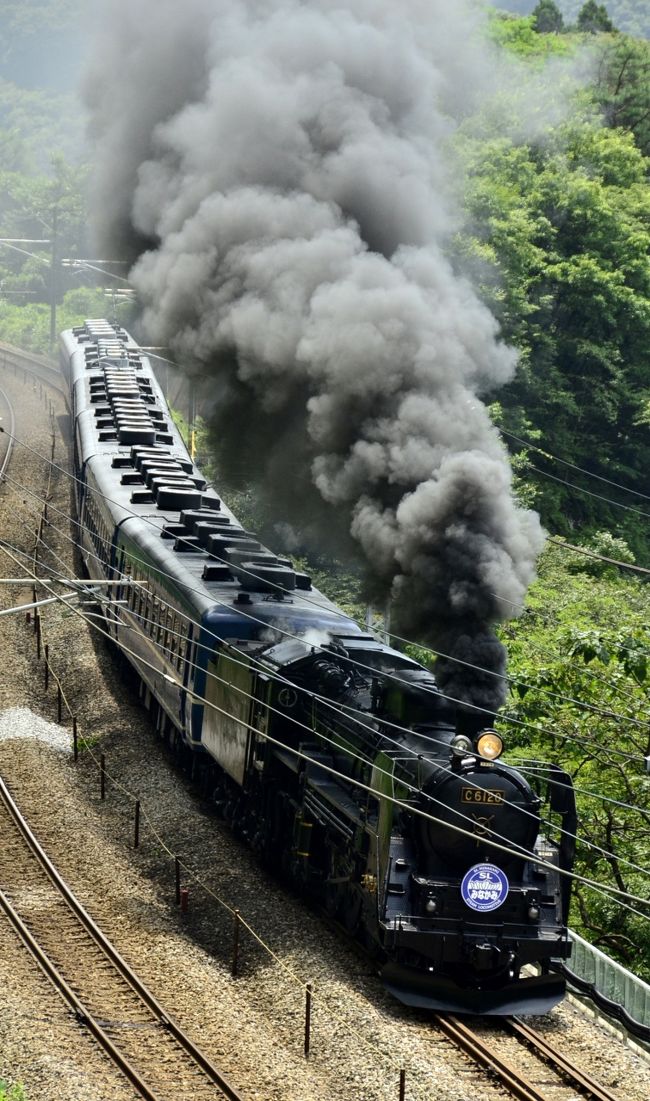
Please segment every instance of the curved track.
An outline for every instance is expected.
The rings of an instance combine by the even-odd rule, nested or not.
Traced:
[[[5,472],[9,464],[13,447],[13,441],[15,437],[15,420],[14,411],[9,398],[4,390],[0,388],[0,483],[2,482]]]
[[[63,377],[57,366],[50,360],[36,353],[26,352],[9,344],[0,341],[0,367],[12,370],[17,374],[22,371],[36,377],[41,382],[61,392],[67,398],[67,388]]]
[[[160,1101],[164,1098],[192,1101],[243,1100],[240,1094],[171,1018],[102,933],[56,871],[20,813],[4,782],[0,779],[0,820],[3,843],[0,849],[0,906],[26,947],[80,1021],[86,1027],[146,1101]]]

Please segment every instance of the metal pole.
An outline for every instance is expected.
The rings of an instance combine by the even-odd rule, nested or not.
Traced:
[[[134,847],[136,850],[139,846],[140,822],[140,801],[136,799],[135,808],[134,839]]]
[[[237,908],[234,912],[233,935],[233,951],[231,971],[234,978],[238,972],[239,952],[239,944],[240,924],[239,920],[240,912]]]
[[[56,342],[56,323],[58,279],[57,230],[58,211],[55,205],[52,211],[51,253],[50,270],[50,352],[54,349]]]
[[[175,858],[175,899],[176,905],[180,905],[181,898],[180,894],[181,888],[180,883],[181,879],[180,872],[180,860],[177,855]]]
[[[62,692],[60,684],[61,683],[57,683],[57,722],[60,724],[62,721]]]
[[[49,644],[45,644],[44,650],[45,656],[45,673],[44,678],[45,690],[48,691],[49,681]]]
[[[78,760],[78,740],[77,717],[73,715],[73,758],[75,762]]]
[[[311,1013],[312,987],[312,983],[307,983],[306,988],[305,1013],[304,1055],[308,1058],[310,1050]]]
[[[37,658],[40,659],[41,655],[41,627],[40,614],[36,612],[35,620],[35,624],[37,644]]]
[[[100,792],[101,800],[105,800],[105,755],[101,753],[100,760]]]

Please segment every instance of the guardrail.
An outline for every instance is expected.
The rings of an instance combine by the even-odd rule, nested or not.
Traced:
[[[36,353],[27,352],[4,342],[0,342],[0,366],[22,370],[37,377],[41,381],[67,395],[67,388],[62,374],[57,364],[53,361]]]
[[[573,947],[569,966],[563,965],[562,969],[569,983],[592,1000],[605,1012],[621,1022],[628,1031],[645,1042],[650,1042],[650,985],[630,972],[574,932],[569,932]]]

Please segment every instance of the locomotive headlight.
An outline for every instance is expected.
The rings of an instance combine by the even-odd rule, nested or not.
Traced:
[[[451,742],[451,748],[454,755],[458,757],[463,757],[474,753],[474,747],[470,739],[464,735],[456,735]]]
[[[480,756],[488,760],[495,760],[500,756],[503,751],[503,742],[499,735],[495,732],[490,730],[481,734],[477,742],[477,749]]]

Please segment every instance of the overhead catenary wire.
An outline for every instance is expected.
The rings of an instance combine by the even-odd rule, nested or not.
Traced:
[[[625,721],[637,725],[644,725],[643,721],[630,716],[624,715],[614,712],[609,712],[602,711],[602,713],[608,716],[617,718],[621,721]],[[483,711],[490,716],[493,713],[485,709],[481,708],[477,705],[473,704],[469,704],[464,701],[453,700],[455,699],[453,697],[449,697],[454,703],[463,702],[467,706],[476,711]],[[509,721],[519,725],[527,725],[532,726],[532,724],[527,724],[519,720],[514,717],[503,714],[500,718],[504,721]],[[594,709],[594,705],[587,704],[583,701],[573,700],[576,706],[583,707],[587,710],[594,711],[598,713],[598,709]],[[484,670],[481,666],[473,665],[461,661],[460,664],[465,664],[475,669],[489,674],[495,676],[502,676],[501,674],[497,674],[490,670]],[[110,498],[109,498],[90,487],[86,487],[92,492],[110,502]],[[75,481],[79,482],[80,480],[73,475],[59,467],[58,467],[66,476],[74,478]],[[344,613],[338,611],[337,608],[336,613],[348,618]],[[30,448],[29,445],[21,444],[33,452],[34,449]],[[44,456],[38,456],[44,461],[49,462]],[[440,653],[433,650],[430,650],[431,653]],[[399,636],[393,635],[392,637],[398,638]],[[305,598],[308,603],[310,598]],[[401,641],[411,641],[407,640],[401,639]],[[133,516],[138,516],[134,512]],[[534,729],[540,730],[540,728],[533,728]],[[118,506],[124,508],[124,505]],[[81,482],[84,486],[86,483]],[[220,559],[221,561],[225,561],[224,559]],[[459,660],[451,658],[455,661]],[[22,443],[22,441],[18,441],[17,442]]]
[[[475,833],[431,815],[417,807],[391,796],[333,768],[320,760],[315,760],[303,751],[290,746],[283,742],[249,724],[252,732],[264,737],[267,741],[320,768],[340,780],[379,798],[384,798],[399,808],[475,840]],[[602,894],[616,896],[621,905],[642,917],[650,917],[625,903],[622,899],[628,899],[646,906],[650,901],[627,891],[604,885],[573,872],[558,868],[521,846],[515,848],[490,840],[488,844],[492,847],[513,856],[524,856],[537,864],[555,872],[569,877]],[[227,711],[205,697],[192,692],[193,698],[228,718],[236,718],[231,712]],[[140,655],[136,654],[122,643],[121,649],[143,665],[155,672],[160,673],[158,669]],[[90,621],[78,608],[68,606],[72,612],[88,622],[91,627],[110,639],[110,634]],[[163,672],[164,679],[182,689],[183,684]],[[3,547],[4,553],[10,553]]]
[[[352,752],[332,739],[328,739],[321,731],[306,727],[305,723],[292,719],[294,723],[316,737],[327,744],[335,746],[338,751],[343,753],[352,759],[373,767],[380,773],[389,776],[390,774],[374,765],[372,760],[368,757]],[[634,870],[644,872],[641,866],[629,861],[625,858],[618,858],[615,853],[611,853],[594,843],[578,837],[569,831],[567,831],[556,825],[548,823],[554,829],[558,830],[565,836],[577,841],[585,846],[585,847],[604,855],[604,857],[613,859],[625,864]],[[353,712],[357,709],[351,708],[347,708],[344,712],[336,702],[326,697],[319,696],[311,691],[305,691],[306,695],[323,702],[334,710],[349,716],[349,712]],[[413,793],[423,795],[427,801],[442,806],[446,809],[446,804],[428,793],[424,793],[414,786],[405,781],[401,781],[404,787]],[[254,697],[244,689],[239,686],[230,684],[222,677],[211,673],[208,675],[213,677],[221,683],[228,684],[231,689],[234,688],[240,694],[252,701]],[[406,752],[411,756],[417,756],[409,748],[402,743],[387,739],[398,749]],[[408,728],[397,727],[397,723],[388,723],[389,726],[403,731],[409,733]],[[473,825],[472,819],[462,813],[458,813],[458,817],[465,818],[469,823]],[[269,705],[269,710],[279,715],[283,715],[278,709]],[[505,841],[509,840],[498,833],[492,833],[493,836]],[[293,683],[283,677],[279,677],[282,683],[291,685]],[[441,765],[442,770],[451,773],[452,769]],[[149,622],[156,626],[160,625],[152,620],[144,620],[144,622]],[[444,821],[440,819],[433,819],[440,824],[444,825]],[[142,661],[144,660],[135,654],[137,661]],[[526,815],[527,812],[524,808],[518,808]],[[142,619],[141,615],[136,614],[136,619]],[[122,646],[123,650],[130,652],[127,647]],[[165,646],[161,647],[159,642],[158,647],[165,651]],[[101,631],[109,637],[112,636],[107,632]],[[197,698],[194,690],[192,690],[193,697]],[[196,663],[188,663],[197,668]],[[199,700],[206,701],[203,697],[198,697]],[[538,816],[532,815],[529,810],[528,814],[536,818]],[[163,674],[168,681],[171,678]],[[473,831],[469,836],[474,836]],[[144,661],[143,664],[150,664]],[[241,664],[236,661],[235,664]],[[436,739],[430,739],[432,742]]]
[[[38,458],[52,466],[74,482],[83,486],[90,492],[109,503],[111,503],[129,513],[129,511],[124,505],[115,501],[95,488],[90,486],[84,481],[57,464],[48,459],[29,445],[14,437],[16,443],[23,447],[37,456]],[[455,699],[452,697],[448,697],[452,702],[460,703],[474,711],[483,713],[490,716],[493,714],[490,710],[479,705]],[[506,716],[505,714],[500,717],[503,719],[507,718],[516,725],[529,726],[533,729],[539,729],[521,720],[516,719],[514,716]],[[156,525],[146,517],[142,517],[131,511],[131,515],[136,519],[151,526],[157,530]],[[475,665],[471,667],[493,676],[502,676],[501,674],[497,674],[492,670],[487,670]],[[350,617],[338,609],[333,608],[334,613],[349,621]],[[631,717],[616,714],[616,718],[626,721]],[[285,591],[282,586],[273,583],[274,587],[282,591]],[[589,710],[591,705],[586,705],[581,701],[576,701],[580,707],[582,703]],[[240,611],[240,613],[250,619],[256,618]],[[523,608],[523,605],[515,605],[514,602],[507,601],[517,607]],[[632,723],[641,723],[641,720],[636,720],[632,718]],[[254,571],[244,571],[254,576]],[[308,597],[304,597],[307,603],[311,602]],[[225,562],[225,559],[215,559]],[[218,604],[224,602],[214,601]],[[399,636],[393,635],[392,637],[398,638]],[[457,659],[451,658],[450,660],[456,661]],[[468,663],[460,662],[460,664],[470,664]],[[182,541],[182,535],[178,538]],[[402,639],[400,641],[412,641]],[[283,633],[290,635],[290,632]],[[416,642],[415,645],[421,645]],[[432,650],[431,653],[437,653]]]
[[[598,801],[605,802],[618,806],[650,818],[640,807],[624,803],[622,801],[613,799],[599,792],[593,792],[588,789],[576,786],[575,790],[588,797]],[[410,731],[396,723],[383,719],[383,724],[388,726],[392,729],[408,734]],[[139,620],[144,623],[159,626],[154,620],[148,619],[140,614],[131,609],[129,613]],[[547,776],[546,780],[549,785],[563,787],[566,786],[562,782],[555,778]],[[328,698],[319,696],[311,691],[309,695],[313,698],[325,701],[331,706],[333,702]],[[187,636],[166,628],[167,632],[175,635],[187,642]],[[346,713],[352,712],[357,715],[365,715],[365,713],[352,708],[348,704]],[[427,736],[425,740],[429,741],[433,744],[440,744],[438,740]],[[534,772],[518,766],[524,774],[534,775]],[[196,621],[185,615],[188,623],[198,626]],[[242,662],[239,662],[230,655],[229,658],[234,664],[246,664]],[[284,678],[279,677],[284,683],[293,686],[293,682],[288,681]],[[99,559],[98,555],[93,555],[97,561],[105,564],[105,560]],[[214,675],[207,669],[206,674],[210,677]],[[190,662],[191,667],[196,668],[196,662]],[[403,743],[393,743],[404,749]],[[524,813],[528,813],[522,808],[516,808]],[[171,607],[168,603],[163,601],[167,608]],[[559,828],[553,823],[553,828],[557,829]],[[77,544],[73,540],[73,545],[81,546]],[[60,529],[54,529],[61,534]],[[305,693],[308,691],[303,689]],[[568,831],[560,831],[565,833]]]
[[[520,727],[531,729],[536,732],[548,734],[552,736],[555,733],[531,723],[517,719],[511,716],[503,715],[498,718],[504,721],[508,721]],[[575,735],[564,733],[560,736],[564,739],[592,744],[596,750],[602,752],[604,748],[592,739],[579,739]],[[637,760],[635,755],[614,748],[611,745],[607,752],[622,756],[629,760]],[[265,621],[261,621],[256,617],[244,612],[239,612],[243,618],[250,619],[268,629],[268,625]],[[436,691],[436,695],[441,696],[457,704],[463,701],[451,696],[446,696],[438,691]],[[287,632],[281,629],[277,629],[280,634],[288,635],[290,637],[297,637],[290,632]],[[66,513],[62,513],[60,509],[55,511],[65,516],[68,520],[72,518]],[[486,709],[474,705],[474,710],[486,712]],[[32,494],[37,500],[41,500],[37,494]],[[399,681],[399,676],[393,674],[393,678]],[[29,493],[29,489],[20,488]],[[134,559],[134,562],[140,562],[140,559]],[[194,591],[191,587],[187,587],[189,591]],[[223,601],[214,601],[217,603],[223,603]],[[491,712],[487,712],[491,717]],[[102,494],[98,494],[100,498]]]
[[[595,473],[566,460],[535,444],[516,435],[499,425],[498,430],[500,434],[514,440],[529,449],[537,452],[545,458],[550,459],[592,478],[645,500],[650,501],[650,496]]]
[[[373,734],[377,733],[376,729],[361,720],[369,718],[369,714],[347,704],[344,710],[336,701],[295,684],[280,674],[276,674],[276,680],[303,693],[307,698],[323,703],[347,718],[354,717],[361,726]],[[326,737],[323,733],[294,718],[293,723],[351,758],[371,767],[376,767],[372,759],[355,753],[349,748]],[[415,761],[422,755],[409,746],[383,733],[383,739],[406,755],[407,759]],[[253,702],[256,697],[239,686],[235,685],[209,670],[201,670],[208,678],[227,685]],[[261,671],[266,672],[266,667],[252,655],[247,655],[248,662],[238,660],[229,653],[229,661],[233,664],[248,668],[249,662]],[[117,629],[118,622],[123,629],[133,629],[127,624],[116,615],[117,610],[126,611],[122,608],[116,609],[115,603],[102,598],[101,602],[104,607],[108,605],[115,618],[111,621]],[[132,609],[128,609],[130,615],[144,624],[148,624],[158,629],[160,625],[157,621],[143,616]],[[381,724],[407,734],[411,734],[410,729],[383,718]],[[421,739],[447,749],[447,744],[429,735],[420,734]],[[515,809],[520,813],[538,820],[538,815],[518,805]],[[174,652],[168,647],[157,642],[157,650],[174,656]],[[441,801],[425,792],[421,792],[422,796],[429,801],[445,806]],[[184,663],[195,671],[200,669],[196,661],[185,658]],[[188,636],[184,635],[166,628],[166,632],[188,641]],[[451,774],[453,769],[437,762],[441,771]],[[284,713],[269,704],[268,710],[283,717]],[[415,792],[421,791],[404,781],[404,786]],[[563,831],[554,823],[543,821],[553,829]],[[456,813],[471,823],[471,819],[460,811]],[[465,784],[470,787],[478,786],[468,779]],[[0,549],[5,549],[8,544],[0,542]],[[188,688],[188,693],[195,697],[196,693]],[[86,610],[85,614],[88,618],[93,615]],[[237,653],[242,653],[237,648],[230,646]],[[52,600],[60,600],[58,595]],[[113,637],[107,632],[109,638]]]
[[[650,513],[644,511],[611,499],[595,492],[567,481],[540,469],[530,464],[528,469],[548,479],[603,502],[613,507],[650,519]]]
[[[548,536],[547,541],[565,550],[598,560],[617,567],[646,575],[650,575],[650,569],[632,563],[628,563],[598,553],[590,549],[572,544],[564,540],[554,537]]]
[[[632,863],[625,859],[616,857],[616,854],[610,853],[570,832],[565,830],[555,823],[542,819],[543,823],[558,832],[573,839],[578,841],[586,846],[601,852],[605,855],[622,861],[627,864]],[[600,801],[606,801],[625,808],[631,811],[645,815],[641,808],[612,799],[599,793],[590,792],[586,789],[578,789],[583,794]],[[331,709],[336,709],[336,703],[328,697],[323,697],[318,694],[301,687],[301,691],[310,698],[326,703]],[[129,614],[144,624],[152,625],[157,629],[161,626],[157,621],[143,616],[132,609],[129,609]],[[397,748],[405,752],[413,758],[417,756],[417,753],[409,747],[388,737],[389,742]],[[410,734],[410,730],[386,719],[382,719],[382,724],[403,733]],[[252,660],[260,668],[265,668],[250,655],[247,655],[248,660],[245,662],[239,661],[229,654],[229,660],[234,664],[248,667],[248,663]],[[337,743],[336,748],[361,761],[366,764],[372,764],[371,759],[353,754],[346,750],[345,747]],[[346,705],[345,715],[349,717],[350,715],[367,717],[367,713]],[[546,775],[545,779],[547,783],[553,786],[565,787],[566,785],[556,778]],[[307,728],[302,722],[296,725],[303,726],[310,734],[315,735],[328,743],[330,740],[324,737],[320,732],[316,731],[312,728]],[[204,671],[208,677],[226,683],[222,678],[207,669]],[[419,734],[423,739],[437,745],[441,745],[440,741],[432,737]],[[165,630],[168,634],[176,635],[188,642],[188,637],[177,632],[173,631],[166,627]],[[295,687],[294,683],[279,675],[277,679],[283,683],[292,687]],[[532,813],[524,808],[516,807],[519,812],[536,818]],[[521,772],[526,775],[535,775],[535,771],[520,768]],[[191,668],[197,669],[198,667],[196,662],[185,659]],[[161,646],[158,642],[158,648],[171,654],[172,652],[169,647]],[[442,771],[451,772],[451,769],[443,765],[439,765]],[[123,620],[119,620],[123,628],[131,629],[129,624],[124,624]],[[199,625],[188,617],[184,617],[193,625],[197,626]],[[163,600],[162,603],[168,608],[173,607]],[[105,562],[105,560],[98,559],[96,555],[93,556],[100,562]],[[113,610],[114,604],[109,601],[109,605]],[[269,708],[274,712],[278,713],[276,708]],[[475,786],[469,781],[467,781],[468,786]],[[248,696],[252,699],[249,693],[242,693]],[[640,870],[637,865],[630,865]],[[435,803],[440,801],[432,799]],[[86,616],[92,614],[86,612]],[[547,765],[546,774],[549,770]],[[103,600],[104,606],[107,602]],[[424,793],[426,798],[430,797]],[[114,622],[117,623],[117,616]],[[364,727],[367,724],[361,723]],[[236,653],[238,648],[234,648]],[[241,691],[238,687],[236,691]]]
[[[499,720],[524,729],[529,729],[536,733],[544,734],[550,737],[557,737],[557,732],[549,730],[542,726],[515,717],[504,712],[498,716]],[[474,712],[481,713],[493,718],[494,712],[485,707],[471,703],[445,693],[437,689],[434,696],[464,707]],[[583,735],[579,736],[562,731],[561,737],[565,740],[573,741],[586,747],[594,748],[598,751],[604,751],[598,742]],[[636,755],[612,746],[607,746],[607,753],[637,763],[644,768],[644,759]],[[268,622],[238,608],[237,615],[243,619],[251,621],[267,630],[269,626]],[[301,640],[299,636],[275,624],[272,629],[278,634],[286,637]],[[130,559],[132,563],[148,567],[147,561],[131,554]],[[355,665],[367,671],[373,671],[353,658],[348,658],[350,664]],[[230,608],[230,604],[211,596],[215,605]],[[197,593],[201,591],[183,581],[183,586],[187,591]],[[89,486],[88,488],[100,498],[110,501],[110,498]],[[155,527],[151,522],[135,513],[131,513],[134,518]],[[23,492],[30,493],[29,489],[16,482],[12,479],[8,478],[11,483],[19,486]],[[400,684],[401,679],[398,674],[392,673],[385,674]],[[172,576],[163,571],[156,569],[159,575],[174,580]],[[69,520],[70,516],[55,507],[55,511]],[[349,617],[337,610],[337,614],[349,621]],[[37,494],[30,494],[40,500]],[[318,650],[323,648],[317,645]],[[214,635],[215,640],[219,637]]]
[[[650,729],[650,720],[640,720],[631,716],[623,715],[610,709],[601,708],[597,706],[564,694],[551,691],[544,686],[542,687],[528,684],[524,679],[506,674],[491,672],[491,676],[527,689],[541,691],[550,698],[573,704],[583,710],[608,718],[613,718],[638,726]],[[416,643],[421,649],[435,656],[444,658],[464,667],[483,673],[490,672],[477,664],[452,656],[423,644]],[[391,637],[399,641],[409,644],[409,640],[391,632]]]
[[[523,683],[498,672],[473,664],[443,653],[425,645],[389,632],[390,637],[402,642],[420,647],[434,655],[471,668],[485,675],[515,683]],[[124,505],[113,500],[94,487],[90,486],[85,482],[56,464],[51,464],[66,476],[81,485],[96,496],[129,512]],[[625,716],[618,713],[611,713],[611,717],[638,725],[645,725],[647,720],[640,720],[630,716]],[[24,442],[14,438],[16,442],[35,454],[45,462],[51,462],[46,457],[41,455]],[[482,711],[486,714],[492,714],[489,709],[464,701],[454,701],[458,702],[464,702],[466,706],[476,711]],[[588,704],[583,701],[573,700],[576,705],[591,711],[596,710],[593,705]],[[141,517],[137,513],[131,512],[133,517],[154,527],[156,526],[145,517]],[[334,607],[331,611],[350,621],[350,616]],[[271,582],[272,587],[280,592],[288,592],[283,586],[275,582]],[[227,564],[227,560],[212,553],[211,557],[215,560]],[[508,600],[506,602],[514,607],[523,608],[524,606]],[[308,603],[315,603],[308,598],[303,593],[303,599]],[[254,571],[243,569],[245,573],[255,576]],[[511,721],[517,723],[522,721],[511,717]],[[179,541],[183,542],[183,536],[178,536]]]

